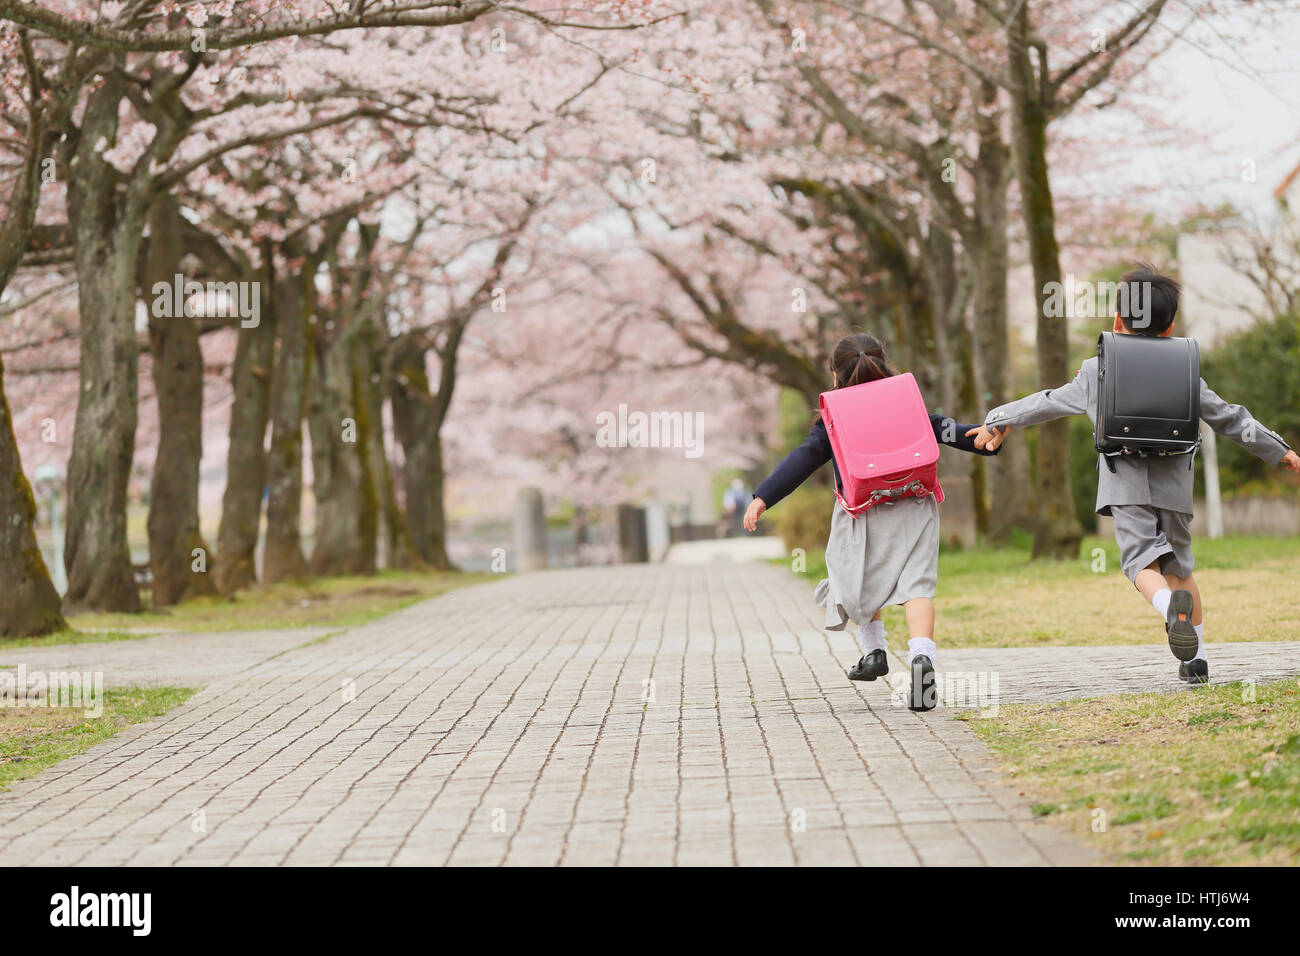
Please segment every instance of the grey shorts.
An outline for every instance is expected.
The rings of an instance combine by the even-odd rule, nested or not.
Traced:
[[[1153,507],[1148,505],[1113,505],[1110,509],[1114,524],[1115,539],[1120,549],[1122,571],[1132,582],[1141,570],[1158,561],[1161,573],[1185,578],[1192,573],[1194,566],[1190,529],[1192,515]]]

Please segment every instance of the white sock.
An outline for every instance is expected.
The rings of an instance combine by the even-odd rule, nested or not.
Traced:
[[[1167,588],[1162,588],[1155,593],[1152,598],[1152,605],[1163,620],[1167,619],[1167,613],[1172,594],[1171,590]]]
[[[935,643],[932,638],[924,637],[914,637],[909,639],[907,661],[909,668],[915,656],[922,655],[928,656],[932,663],[936,663],[937,649]]]
[[[1196,654],[1193,659],[1198,659],[1207,661],[1203,639],[1203,630],[1204,625],[1193,625],[1198,639],[1198,645]]]
[[[872,620],[859,625],[858,636],[858,643],[864,657],[873,650],[883,650],[888,652],[888,644],[886,640],[887,633],[882,620]]]

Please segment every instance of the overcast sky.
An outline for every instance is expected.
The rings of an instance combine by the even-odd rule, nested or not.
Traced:
[[[1300,161],[1300,33],[1300,2],[1289,4],[1282,30],[1256,31],[1243,44],[1227,38],[1227,31],[1204,25],[1178,41],[1151,66],[1151,85],[1162,92],[1159,100],[1146,100],[1147,106],[1162,105],[1167,120],[1189,134],[1182,146],[1164,146],[1144,151],[1114,179],[1107,175],[1109,186],[1122,189],[1148,183],[1169,188],[1176,198],[1212,202],[1227,199],[1242,207],[1263,211],[1270,207],[1273,189]],[[1243,182],[1243,161],[1253,159],[1257,182]],[[1128,136],[1109,138],[1102,148],[1123,149]],[[1122,119],[1121,115],[1098,123],[1111,131]],[[1199,132],[1209,142],[1186,144]],[[1101,116],[1095,112],[1085,121],[1097,124]]]

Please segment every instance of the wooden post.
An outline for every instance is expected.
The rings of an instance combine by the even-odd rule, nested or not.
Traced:
[[[668,509],[662,502],[652,501],[644,508],[648,560],[659,561],[663,559],[671,542],[671,536]]]
[[[545,569],[548,565],[547,530],[541,493],[537,488],[527,487],[519,490],[516,497],[514,519],[514,533],[517,570],[526,571]]]
[[[649,559],[647,542],[645,509],[630,505],[619,505],[618,510],[618,517],[620,560],[624,563],[646,563]]]

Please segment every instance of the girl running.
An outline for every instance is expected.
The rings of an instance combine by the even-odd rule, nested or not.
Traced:
[[[814,597],[826,611],[826,629],[843,630],[850,619],[858,622],[858,642],[863,656],[848,673],[849,679],[871,681],[888,673],[888,644],[880,610],[885,606],[902,605],[910,635],[907,658],[912,680],[909,708],[928,711],[935,706],[934,671],[935,656],[933,599],[937,581],[937,562],[940,538],[938,505],[932,493],[885,502],[869,508],[856,517],[836,505],[826,550],[827,579],[820,581]],[[760,517],[831,460],[837,488],[843,488],[825,425],[819,416],[805,442],[791,452],[757,488],[743,519],[747,531],[753,532]],[[898,374],[886,355],[882,343],[872,335],[857,332],[839,341],[830,360],[834,388],[845,388]],[[938,442],[976,454],[995,454],[1001,435],[980,450],[966,433],[978,426],[962,425],[938,415],[929,416]]]

